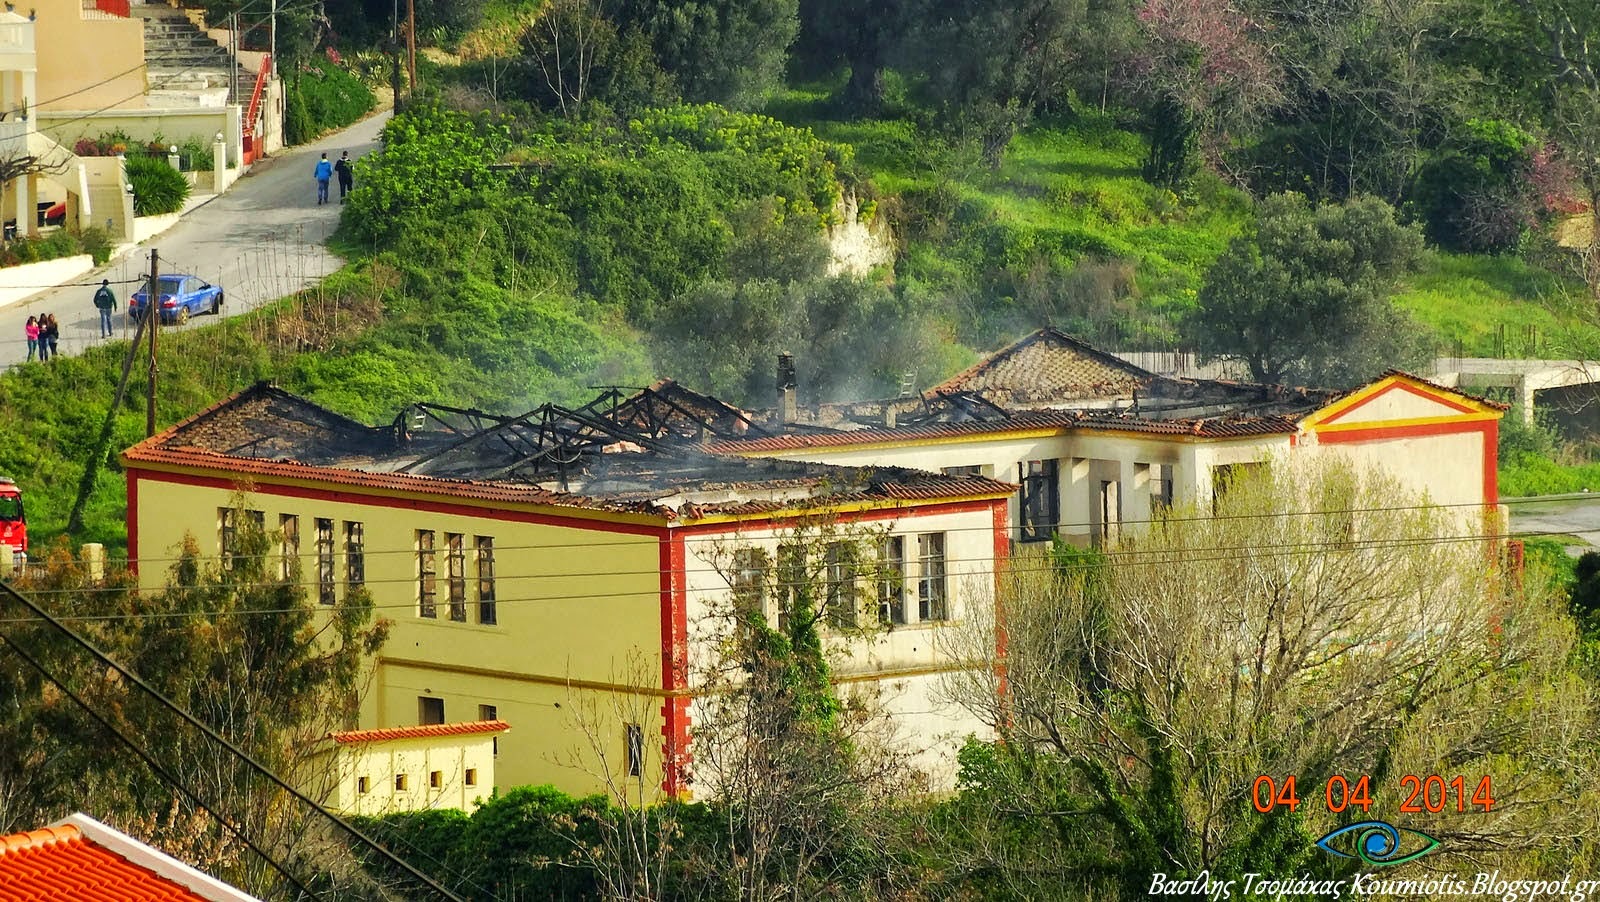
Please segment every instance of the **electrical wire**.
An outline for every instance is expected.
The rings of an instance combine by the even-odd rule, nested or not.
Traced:
[[[0,640],[95,721],[135,753],[163,782],[177,790],[212,818],[293,885],[303,897],[314,899],[320,898],[273,856],[255,842],[232,819],[223,817],[185,782],[175,776],[162,765],[140,744],[109,720],[61,680],[43,664],[8,635],[0,634]]]
[[[1488,543],[1496,539],[1567,534],[1553,531],[1549,533],[1491,534],[1360,541],[1335,541],[1276,546],[1257,546],[1243,554],[1236,548],[1169,548],[1100,552],[1103,559],[1060,563],[1042,560],[1035,565],[1018,565],[1015,558],[998,559],[993,557],[955,558],[945,555],[945,580],[1024,574],[1087,570],[1121,562],[1139,566],[1159,566],[1300,557],[1336,551],[1354,552],[1396,548],[1417,548],[1455,544]],[[334,608],[308,599],[302,606],[241,611],[143,612],[136,614],[80,615],[62,612],[62,619],[78,622],[145,620],[197,617],[277,615]],[[643,588],[630,591],[598,592],[493,598],[496,608],[503,605],[648,597],[660,591]],[[52,590],[35,590],[33,594],[43,596],[102,595],[116,590],[96,587]],[[726,578],[730,570],[715,568],[638,571],[631,575],[652,576],[668,574],[713,573]],[[374,611],[397,610],[418,611],[419,601],[413,598],[405,602],[372,604]],[[732,585],[685,587],[685,595],[721,594],[731,590]],[[419,585],[420,576],[385,580],[362,580],[361,586],[392,584]],[[768,585],[778,592],[812,582],[779,580]],[[434,610],[451,608],[449,597],[434,593]],[[288,582],[294,588],[321,589],[322,581]],[[951,565],[990,563],[989,569],[963,568],[951,570]],[[460,605],[470,608],[483,600],[463,597]],[[496,575],[495,586],[517,578]],[[630,574],[596,573],[588,576],[614,576]],[[346,580],[334,580],[334,585],[348,587]],[[475,577],[463,577],[463,584],[477,581]],[[441,580],[436,577],[435,584],[444,583],[448,589],[448,578]],[[1005,561],[1003,568],[994,568],[996,560]],[[285,586],[285,581],[271,580],[272,585]],[[452,618],[424,618],[447,622]],[[580,577],[561,575],[571,580]]]
[[[1415,504],[1380,507],[1282,511],[1215,515],[1195,514],[1119,520],[1114,526],[1121,528],[1152,525],[1158,523],[1177,524],[1281,519],[1440,510],[1477,509],[1492,512],[1493,506],[1474,501],[1442,504]],[[494,552],[610,548],[643,549],[661,543],[663,536],[642,533],[637,539],[612,541],[545,542],[523,545],[495,545]],[[723,544],[742,535],[741,524],[731,523],[729,531],[719,534],[686,536],[673,539],[688,545]],[[1033,527],[1041,530],[1080,534],[1100,527],[1097,521],[1059,521],[1054,523],[1041,523]],[[1502,501],[1507,506],[1552,503],[1569,503],[1580,499],[1535,497]],[[415,554],[417,549],[412,546],[392,549],[366,548],[362,553],[369,557],[397,554]],[[987,525],[948,527],[937,531],[949,533],[993,532],[993,526]],[[181,560],[183,556],[161,557],[141,556],[137,562],[141,564],[169,564]],[[280,547],[263,552],[258,558],[270,559],[282,556]],[[915,508],[907,508],[908,515],[895,522],[912,522]],[[770,528],[755,520],[750,526],[764,531]],[[1017,532],[1020,527],[1008,526],[1007,533]],[[559,528],[581,530],[582,526],[573,525]],[[269,530],[268,535],[276,535],[280,530]],[[492,516],[493,511],[486,509],[485,516]],[[1566,535],[1571,531],[1550,534]],[[1483,538],[1497,537],[1486,534]]]
[[[410,877],[450,902],[466,902],[461,898],[409,863],[381,845],[341,817],[308,797],[192,714],[106,654],[95,645],[8,584],[0,583],[0,592],[26,607],[37,618],[45,622],[103,665],[112,669],[125,681],[156,701],[164,708],[204,734],[212,742],[290,795],[294,800],[320,815],[355,840],[398,866]]]

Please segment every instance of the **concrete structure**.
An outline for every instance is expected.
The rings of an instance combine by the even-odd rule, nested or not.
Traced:
[[[510,728],[499,719],[448,724],[434,724],[330,733],[325,742],[326,753],[334,757],[332,789],[323,804],[343,814],[373,817],[396,812],[449,808],[472,812],[495,787],[495,766],[499,736]]]
[[[0,902],[59,902],[63,900],[115,899],[124,902],[259,902],[255,898],[82,813],[69,816],[43,829],[0,836]]]
[[[1533,423],[1539,393],[1550,390],[1600,384],[1600,363],[1590,361],[1480,358],[1440,358],[1436,361],[1434,380],[1441,384],[1473,391],[1508,390],[1524,423]]]
[[[3,195],[3,218],[8,224],[7,233],[14,236],[36,236],[41,226],[41,210],[55,202],[65,202],[65,223],[75,226],[88,226],[96,221],[90,186],[98,185],[102,172],[89,173],[84,161],[37,129],[40,89],[37,23],[14,12],[0,12],[0,161],[15,169],[13,176],[0,185]],[[120,166],[114,176],[120,185]]]
[[[1409,490],[1442,505],[1454,505],[1472,522],[1498,505],[1496,449],[1502,405],[1394,371],[1350,393],[1158,376],[1052,329],[1035,332],[918,397],[837,405],[783,404],[768,416],[784,434],[717,442],[714,452],[855,466],[890,465],[950,473],[975,473],[1014,481],[1022,488],[1011,504],[1010,533],[1019,542],[1043,541],[1058,533],[1079,544],[1098,544],[1124,526],[1145,522],[1160,508],[1176,503],[1206,503],[1235,469],[1290,455],[1336,454],[1392,474]],[[794,422],[782,424],[788,406]]]
[[[785,618],[784,560],[809,551],[794,534],[821,517],[838,530],[871,530],[887,562],[881,577],[830,575],[838,617],[869,618],[875,606],[891,629],[860,641],[841,631],[828,640],[842,656],[834,674],[860,692],[875,691],[917,741],[916,760],[938,785],[951,785],[959,742],[985,726],[934,691],[943,674],[962,665],[940,655],[939,631],[993,600],[993,572],[1008,550],[1001,527],[1013,485],[974,475],[947,476],[886,467],[863,469],[707,455],[704,441],[764,432],[737,409],[664,383],[632,395],[610,392],[576,411],[548,404],[518,418],[418,404],[384,427],[356,423],[266,385],[258,385],[126,451],[130,558],[164,559],[189,533],[210,553],[225,553],[237,495],[280,540],[285,574],[303,573],[312,599],[331,604],[364,586],[393,625],[359,714],[362,730],[502,717],[518,728],[501,738],[494,779],[499,788],[546,782],[577,793],[635,779],[673,795],[689,790],[698,665],[710,651],[716,611],[726,612],[736,577],[742,603],[757,603],[774,624]],[[140,584],[154,589],[166,580],[163,566],[139,566]]]
[[[81,0],[31,0],[26,6],[36,11],[39,45],[51,50],[40,58],[38,70],[39,112],[90,111],[107,108],[134,109],[146,107],[147,75],[145,65],[142,21],[94,9],[86,9]]]

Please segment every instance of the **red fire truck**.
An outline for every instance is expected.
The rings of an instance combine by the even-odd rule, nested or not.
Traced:
[[[20,560],[25,559],[27,548],[27,535],[22,493],[13,480],[5,477],[0,477],[0,545],[10,546]]]

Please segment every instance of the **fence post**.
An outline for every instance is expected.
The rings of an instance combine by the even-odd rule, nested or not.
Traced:
[[[80,556],[87,572],[89,579],[96,584],[102,583],[105,577],[105,549],[102,543],[85,543],[80,550]]]

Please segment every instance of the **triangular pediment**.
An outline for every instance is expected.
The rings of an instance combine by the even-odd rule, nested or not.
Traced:
[[[1504,405],[1438,385],[1405,373],[1391,373],[1316,410],[1301,421],[1302,427],[1315,430],[1344,429],[1496,418],[1505,410]]]

